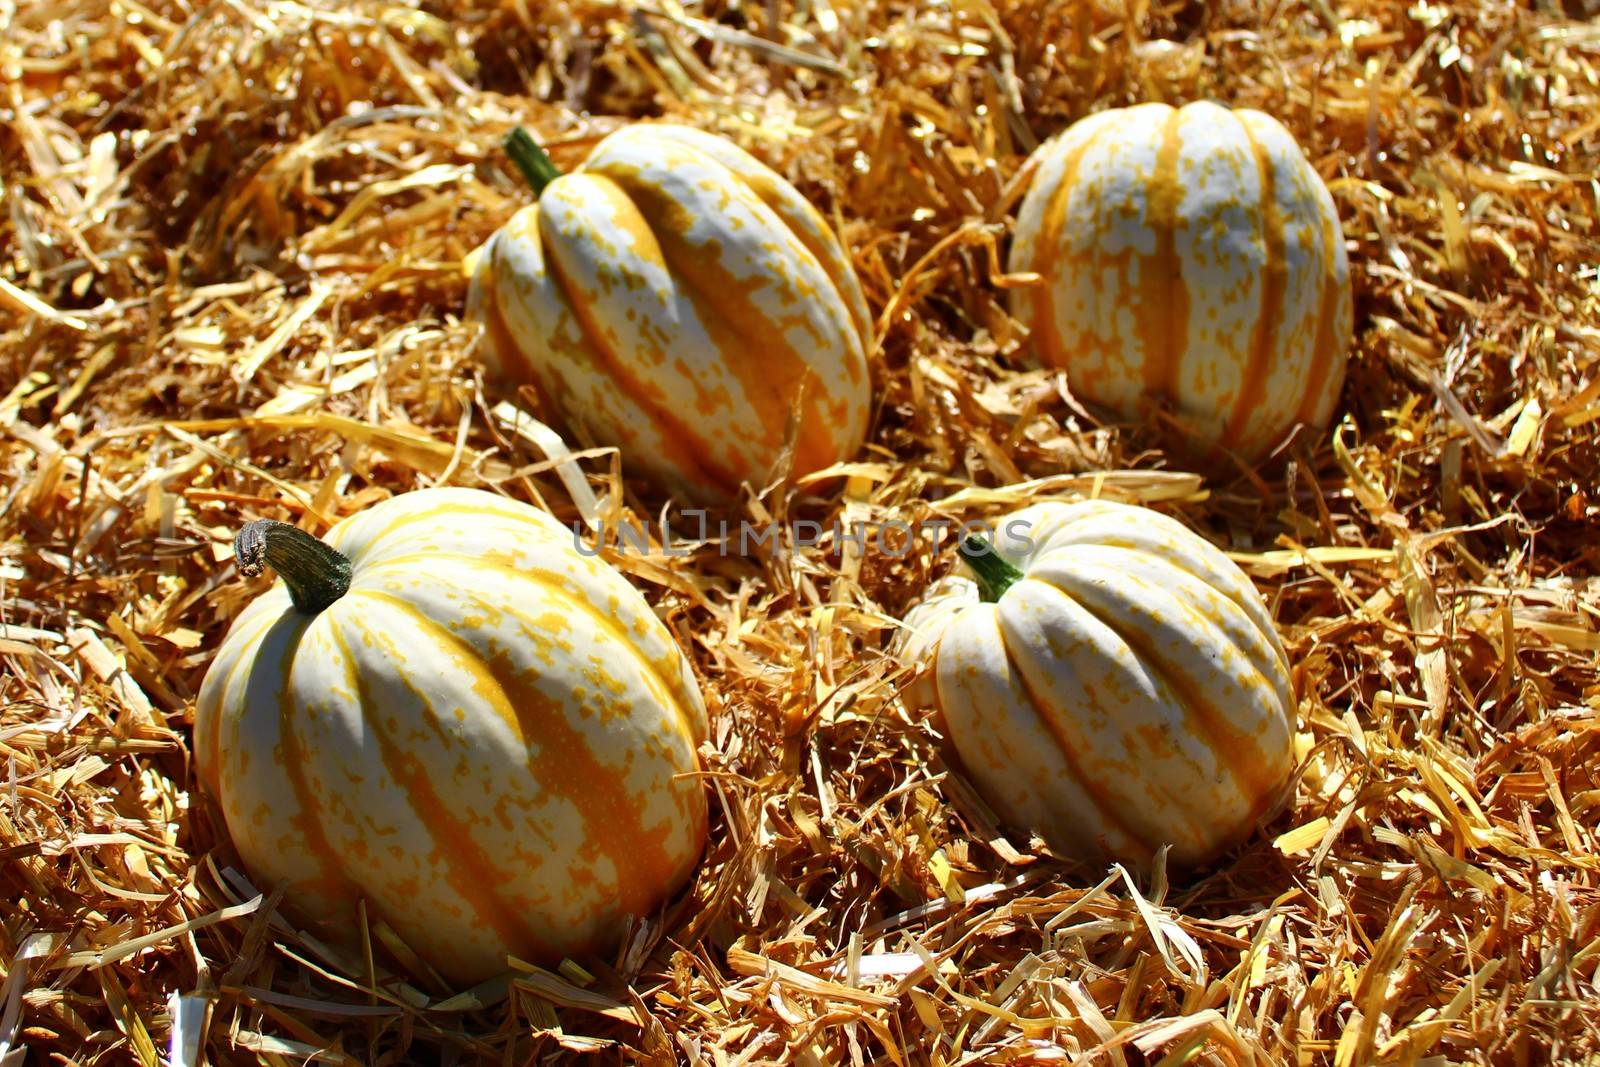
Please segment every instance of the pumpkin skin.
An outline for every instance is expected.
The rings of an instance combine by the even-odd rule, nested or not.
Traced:
[[[996,523],[996,553],[1023,574],[993,604],[979,600],[981,582],[953,584],[910,611],[905,622],[919,634],[905,650],[928,665],[932,691],[924,689],[958,761],[996,812],[1013,825],[1040,830],[1056,852],[1093,863],[1112,858],[1143,867],[1164,844],[1176,866],[1202,864],[1241,839],[1285,801],[1292,768],[1295,706],[1286,656],[1261,598],[1243,573],[1216,548],[1172,519],[1146,509],[1103,501],[1037,504]]]
[[[868,311],[847,254],[822,216],[783,178],[726,140],[689,128],[653,123],[626,127],[604,138],[577,170],[557,177],[495,234],[470,265],[469,316],[486,323],[484,349],[490,368],[511,381],[535,385],[558,419],[590,443],[621,447],[625,464],[667,489],[703,502],[727,502],[743,483],[764,484],[779,458],[796,403],[800,414],[790,472],[797,477],[849,458],[865,440],[872,394],[866,354],[872,332]]]
[[[1280,443],[1296,424],[1324,427],[1332,415],[1343,381],[1353,324],[1349,269],[1336,207],[1324,184],[1284,126],[1261,112],[1198,102],[1176,109],[1159,102],[1101,112],[1081,120],[1037,151],[1037,172],[1021,205],[1009,262],[1012,272],[1038,272],[1044,284],[1012,290],[1012,311],[1031,331],[1032,350],[1042,364],[1067,369],[1074,394],[1125,419],[1134,419],[1148,397],[1173,407],[1195,455],[1218,457],[1223,449],[1253,461]]]
[[[299,611],[281,579],[238,616],[205,678],[197,705],[194,740],[199,780],[218,803],[238,852],[257,880],[285,887],[288,911],[337,938],[352,926],[358,897],[443,976],[471,983],[505,970],[507,953],[545,964],[612,945],[629,915],[649,915],[688,879],[705,844],[706,806],[696,751],[708,732],[703,701],[685,658],[641,595],[610,565],[579,553],[570,530],[530,506],[478,490],[447,488],[401,495],[340,521],[324,540],[351,560],[350,590],[316,615]]]
[[[980,599],[980,588],[971,578],[952,572],[934,582],[908,608],[891,645],[891,653],[903,663],[923,668],[930,662],[942,635],[954,619]],[[931,672],[919,669],[906,680],[901,694],[908,707],[915,709],[937,707],[937,693]]]

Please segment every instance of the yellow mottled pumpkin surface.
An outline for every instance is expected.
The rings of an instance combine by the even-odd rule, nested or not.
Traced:
[[[791,473],[801,476],[853,456],[867,433],[871,397],[866,352],[871,332],[867,309],[847,254],[821,215],[784,179],[730,142],[694,129],[657,123],[627,127],[605,138],[577,170],[554,179],[480,250],[473,263],[468,313],[486,323],[483,348],[490,365],[507,379],[534,384],[562,421],[591,443],[621,447],[626,468],[699,501],[726,500],[745,482],[759,486],[772,474],[794,422]]]
[[[929,684],[907,690],[908,699],[932,704],[962,766],[996,811],[1015,826],[1040,830],[1058,851],[1096,863],[1110,857],[1144,864],[1165,844],[1180,865],[1203,862],[1238,840],[1282,803],[1292,768],[1295,707],[1287,659],[1261,598],[1241,571],[1212,545],[1170,518],[1143,508],[1095,501],[1036,504],[997,521],[994,551],[1021,574],[993,603],[980,600],[981,583],[952,582],[907,615],[913,636],[902,645],[902,657],[929,666]]]
[[[505,969],[507,953],[546,963],[611,944],[629,915],[648,915],[687,880],[704,845],[706,810],[696,751],[707,730],[703,701],[684,657],[641,595],[614,569],[577,551],[571,530],[530,506],[472,489],[434,489],[398,496],[338,523],[324,540],[351,560],[349,591],[315,615],[299,611],[282,580],[238,616],[204,681],[194,731],[199,778],[218,803],[237,849],[257,880],[287,887],[284,906],[302,921],[349,934],[358,898],[444,975],[471,982]]]
[[[1100,112],[1081,120],[1038,151],[1035,174],[1019,212],[1009,269],[1039,273],[1044,284],[1013,290],[1013,312],[1030,327],[1033,351],[1042,363],[1067,369],[1074,394],[1132,420],[1146,399],[1172,405],[1197,454],[1220,448],[1254,459],[1278,444],[1296,424],[1326,425],[1342,385],[1353,324],[1349,271],[1337,210],[1324,184],[1283,125],[1261,112],[1198,102],[1176,109],[1159,102]]]

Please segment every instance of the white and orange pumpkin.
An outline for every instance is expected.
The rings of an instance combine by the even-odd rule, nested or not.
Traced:
[[[1031,329],[1031,344],[1039,362],[1066,370],[1074,394],[1123,418],[1134,419],[1148,400],[1171,407],[1197,456],[1228,451],[1248,461],[1277,446],[1296,425],[1326,426],[1340,393],[1353,326],[1349,271],[1337,209],[1323,182],[1285,127],[1264,113],[1198,102],[1176,109],[1159,102],[1100,112],[1077,122],[1037,152],[1035,173],[1020,209],[1009,264],[1013,272],[1036,272],[1043,284],[1013,289],[1012,312]]]
[[[507,954],[549,964],[573,954],[607,949],[630,916],[650,914],[687,880],[704,846],[707,812],[696,752],[707,731],[705,705],[684,657],[642,596],[613,568],[578,551],[571,531],[533,507],[482,491],[452,488],[408,493],[346,518],[322,542],[284,523],[251,523],[236,541],[242,571],[270,564],[282,579],[238,616],[206,676],[197,706],[194,741],[199,779],[218,803],[237,850],[257,880],[287,888],[284,905],[297,918],[337,935],[349,930],[358,898],[444,976],[469,983],[505,970]]]
[[[1293,763],[1295,708],[1287,658],[1260,596],[1243,573],[1215,547],[1177,522],[1149,509],[1103,501],[1034,504],[999,521],[993,543],[968,538],[961,553],[978,580],[951,582],[907,614],[901,657],[924,668],[927,683],[906,689],[906,699],[929,704],[958,761],[996,812],[1013,825],[1038,830],[1061,853],[1095,863],[1111,857],[1142,866],[1165,844],[1177,865],[1202,864],[1245,836],[1285,800]]]
[[[576,171],[560,175],[528,136],[513,134],[507,145],[538,195],[470,259],[469,316],[485,322],[484,349],[490,367],[508,380],[534,385],[555,416],[588,443],[622,448],[624,465],[698,501],[727,501],[746,482],[758,488],[773,474],[793,425],[791,475],[805,475],[851,457],[864,440],[870,414],[869,315],[848,255],[823,217],[783,178],[731,143],[702,131],[666,124],[628,126],[604,138]]]

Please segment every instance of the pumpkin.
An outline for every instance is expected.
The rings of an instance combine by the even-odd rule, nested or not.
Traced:
[[[1040,831],[1057,852],[1092,863],[1114,858],[1142,867],[1165,845],[1176,865],[1202,864],[1241,839],[1281,805],[1292,770],[1295,709],[1287,659],[1263,602],[1245,575],[1215,547],[1174,520],[1144,508],[1103,501],[1034,504],[1001,520],[992,543],[967,537],[960,551],[977,580],[947,586],[908,613],[902,655],[922,663],[933,685],[923,690],[955,756],[985,799],[1007,823]]]
[[[236,543],[241,572],[272,566],[282,579],[238,615],[206,675],[195,712],[194,742],[199,780],[217,802],[238,852],[258,881],[285,887],[289,912],[334,936],[350,928],[360,898],[430,965],[451,980],[471,983],[505,970],[507,954],[542,963],[608,948],[631,916],[649,915],[687,880],[704,845],[707,811],[696,755],[708,729],[702,698],[682,653],[641,595],[613,568],[578,551],[572,531],[530,506],[478,490],[443,488],[406,493],[344,519],[321,541],[287,524],[264,521],[244,526]]]
[[[486,362],[505,380],[533,385],[556,418],[589,444],[620,447],[625,466],[700,502],[728,502],[745,482],[759,488],[774,473],[787,442],[793,445],[788,471],[797,478],[851,457],[865,438],[872,400],[866,354],[871,332],[868,311],[847,254],[822,216],[785,180],[733,144],[703,131],[665,124],[627,126],[604,138],[576,171],[560,175],[526,133],[515,133],[507,144],[538,199],[515,215],[470,259],[469,316],[483,322]]]
[[[1171,409],[1185,432],[1184,445],[1197,455],[1218,458],[1224,450],[1253,461],[1280,443],[1296,424],[1325,427],[1340,393],[1353,325],[1349,270],[1337,210],[1326,187],[1283,125],[1262,112],[1198,102],[1176,109],[1159,102],[1100,112],[1076,123],[1037,151],[1035,172],[1019,211],[1009,262],[1011,271],[1037,273],[1042,284],[1012,289],[1012,311],[1029,328],[1032,351],[1044,365],[1066,369],[1075,396],[1131,420],[1152,400]]]

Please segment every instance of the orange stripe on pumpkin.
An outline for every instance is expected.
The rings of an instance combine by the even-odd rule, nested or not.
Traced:
[[[501,370],[507,377],[518,380],[540,382],[542,387],[543,379],[516,341],[504,318],[495,281],[506,268],[500,256],[501,243],[500,234],[492,236],[489,261],[485,266],[488,272],[482,284],[480,312],[491,351],[496,362],[502,364]]]
[[[593,911],[615,903],[624,913],[645,916],[653,911],[663,887],[671,885],[683,864],[668,854],[663,843],[671,824],[645,826],[636,797],[628,791],[622,774],[597,760],[584,734],[573,726],[566,709],[538,688],[538,671],[520,669],[505,653],[484,657],[482,663],[516,717],[522,737],[532,742],[528,762],[529,773],[548,793],[569,800],[582,818],[586,838],[581,851],[605,857],[611,863],[617,883],[612,887],[599,887],[599,894],[591,897]],[[697,823],[691,839],[699,841],[703,815],[697,805],[693,814]]]
[[[629,633],[611,613],[592,603],[564,572],[528,561],[512,564],[502,556],[472,558],[467,561],[476,567],[493,568],[503,572],[508,583],[524,580],[531,581],[559,602],[562,611],[585,615],[603,632],[627,648],[636,660],[646,666],[663,705],[671,708],[678,731],[692,752],[706,736],[700,716],[689,710],[693,704],[678,673],[680,651],[668,640],[667,658],[646,656]],[[428,552],[414,552],[384,558],[366,565],[368,572],[398,564],[423,562],[434,557]],[[531,625],[532,619],[503,604],[490,603],[466,589],[459,589],[460,594],[487,612],[507,613]],[[362,593],[381,596],[389,595],[363,588]]]
[[[1135,627],[1119,625],[1117,619],[1096,615],[1104,624],[1114,631],[1174,695],[1184,716],[1183,728],[1194,735],[1207,738],[1211,747],[1224,757],[1220,762],[1243,784],[1239,791],[1253,806],[1264,793],[1275,790],[1282,777],[1277,771],[1267,766],[1270,762],[1257,737],[1235,727],[1227,713],[1202,697],[1202,688],[1177,665],[1163,655],[1150,639]],[[1263,677],[1260,684],[1270,690],[1270,685]]]
[[[1028,268],[1045,278],[1045,283],[1033,286],[1031,294],[1033,343],[1036,357],[1045,366],[1065,367],[1068,360],[1053,307],[1051,289],[1059,274],[1059,262],[1063,253],[1063,231],[1071,194],[1082,159],[1098,139],[1098,133],[1084,136],[1064,161],[1062,172],[1047,207],[1037,240],[1034,264]]]
[[[1056,747],[1070,774],[1100,814],[1104,822],[1126,837],[1137,851],[1139,862],[1147,861],[1154,853],[1157,845],[1149,840],[1148,836],[1128,822],[1120,812],[1118,803],[1079,762],[1075,747],[1060,722],[1055,718],[1049,701],[1042,699],[1032,688],[1017,663],[1014,653],[1007,642],[997,611],[994,615],[998,638],[1010,673],[1016,680],[1025,698],[1056,743]],[[1097,704],[1095,709],[1105,715],[1105,709]]]
[[[434,520],[442,519],[460,527],[462,518],[470,516],[488,516],[512,521],[526,528],[529,537],[549,532],[568,534],[570,529],[563,526],[553,531],[544,530],[515,509],[514,502],[507,500],[507,507],[479,506],[453,501],[423,508],[398,508],[388,524],[363,539],[367,546],[386,546],[393,542],[402,531],[409,529],[422,529],[436,524]],[[425,555],[425,552],[413,551],[402,553],[387,552],[380,548],[377,559],[364,558],[354,561],[359,565],[386,565],[403,556]],[[344,537],[330,533],[329,544],[334,548],[344,550]]]
[[[684,707],[682,685],[676,673],[677,662],[667,663],[640,655],[626,630],[609,614],[600,610],[563,581],[560,572],[527,566],[506,569],[519,577],[534,581],[565,603],[568,608],[586,615],[604,632],[635,652],[636,658],[647,666],[653,679],[660,687],[667,703],[675,713],[674,722],[692,752],[706,734],[698,725],[698,717]]]
[[[783,224],[809,252],[832,282],[841,302],[846,308],[864,349],[873,337],[873,323],[858,286],[845,272],[853,269],[846,254],[842,257],[829,249],[826,242],[832,230],[823,216],[812,204],[800,197],[785,197],[774,176],[738,171],[733,171],[734,176],[771,209]],[[788,215],[789,210],[803,211],[815,232],[791,224]],[[854,362],[846,364],[851,380],[857,382],[859,371]],[[845,252],[841,245],[836,245],[838,252]]]
[[[1179,110],[1174,109],[1166,116],[1147,195],[1146,225],[1155,233],[1156,251],[1140,263],[1139,329],[1145,348],[1144,374],[1146,393],[1169,400],[1177,397],[1178,371],[1187,346],[1190,300],[1177,249],[1177,230],[1183,191],[1177,171],[1183,145]]]
[[[290,685],[295,654],[309,624],[322,616],[303,616],[293,611],[284,613],[275,625],[294,627],[283,654],[273,659],[281,668],[278,693],[279,745],[272,758],[284,772],[300,810],[291,822],[299,832],[320,871],[320,878],[296,880],[299,886],[339,899],[353,897],[354,882],[344,867],[341,854],[332,848],[324,832],[321,801],[306,780],[305,771],[308,761],[305,747],[295,728],[304,711],[295,698]]]
[[[1259,312],[1252,335],[1248,360],[1242,372],[1240,387],[1218,443],[1218,448],[1236,448],[1253,421],[1265,395],[1268,377],[1275,357],[1287,278],[1287,264],[1283,213],[1277,199],[1276,172],[1269,154],[1254,136],[1248,123],[1233,117],[1240,127],[1256,161],[1261,184],[1261,223],[1266,259],[1263,269]]]
[[[386,732],[381,716],[373,713],[377,703],[342,634],[335,631],[332,636],[345,659],[363,724],[376,745],[386,773],[406,797],[407,804],[434,844],[434,859],[444,861],[446,881],[483,925],[492,928],[503,943],[537,951],[543,948],[543,940],[497,896],[494,887],[508,880],[505,871],[473,839],[469,824],[455,816],[434,787],[421,760]],[[352,620],[367,642],[390,656],[399,656],[390,637]],[[458,640],[402,601],[383,597],[395,606],[406,607],[439,643],[450,643]],[[431,717],[427,724],[441,737],[447,736]]]
[[[741,480],[732,470],[709,456],[709,443],[693,432],[681,413],[674,411],[661,390],[637,374],[607,341],[604,328],[597,320],[583,292],[561,266],[556,255],[546,254],[546,269],[562,292],[580,326],[598,365],[596,369],[612,379],[623,393],[633,399],[658,426],[662,450],[673,464],[705,483],[724,487],[729,494],[735,491]]]
[[[774,452],[781,445],[791,413],[790,403],[800,382],[809,376],[813,381],[801,406],[801,422],[793,462],[803,470],[818,470],[835,462],[839,456],[820,398],[821,386],[807,361],[786,340],[780,323],[772,322],[756,308],[755,293],[772,285],[759,273],[742,279],[722,266],[720,245],[713,241],[697,247],[685,239],[696,221],[685,206],[644,181],[631,181],[619,175],[612,178],[627,191],[650,226],[671,274],[683,282],[678,289],[690,302],[719,354],[719,361],[739,383],[743,393],[760,417],[759,440]],[[803,328],[810,328],[798,311],[797,320]],[[736,490],[738,482],[723,483]]]

